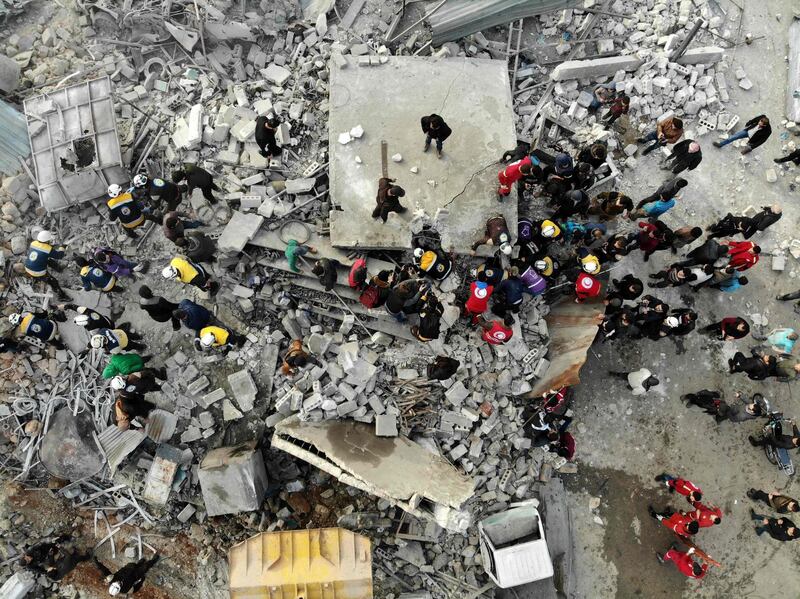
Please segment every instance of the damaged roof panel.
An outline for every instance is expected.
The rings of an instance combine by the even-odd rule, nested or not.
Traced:
[[[10,105],[0,99],[0,173],[9,175],[17,173],[20,167],[20,160],[29,156],[31,151],[27,133],[25,117]]]
[[[276,425],[273,446],[305,460],[338,477],[344,482],[394,502],[415,515],[434,519],[447,528],[461,530],[468,526],[468,516],[451,513],[457,510],[474,494],[474,484],[472,480],[458,472],[449,462],[405,437],[376,437],[371,426],[350,420],[314,422],[302,422],[296,418],[289,418]]]
[[[72,85],[25,100],[24,106],[41,204],[49,212],[61,210],[73,205],[104,197],[110,183],[125,184],[128,180],[122,160],[116,125],[110,78],[104,77]]]

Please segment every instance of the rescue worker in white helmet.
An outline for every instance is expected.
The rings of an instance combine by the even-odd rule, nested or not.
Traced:
[[[106,566],[99,561],[96,555],[92,558],[95,565],[104,577],[106,582],[110,585],[108,591],[111,596],[138,592],[144,584],[148,571],[159,561],[159,555],[155,554],[152,558],[148,559],[143,558],[135,562],[131,562],[119,569],[116,573],[112,573]]]
[[[499,248],[501,252],[507,256],[511,256],[513,249],[511,243],[511,237],[505,217],[500,215],[487,219],[484,237],[477,241],[472,246],[471,255],[475,255],[477,248],[481,245],[493,245]]]
[[[115,275],[103,269],[93,261],[90,261],[81,256],[77,256],[73,259],[79,269],[79,273],[84,291],[90,291],[95,288],[104,293],[116,293],[125,291],[125,288],[118,284],[118,280]]]
[[[172,259],[169,265],[162,270],[162,275],[165,279],[176,280],[199,288],[204,291],[208,291],[213,295],[217,291],[219,284],[212,281],[209,275],[201,265],[184,257],[179,256]]]
[[[440,281],[448,277],[452,271],[452,261],[450,256],[441,249],[427,250],[419,247],[414,250],[414,263],[421,272],[430,276],[434,279]]]
[[[64,291],[56,278],[51,275],[48,269],[52,268],[55,272],[61,272],[63,268],[57,261],[65,257],[66,253],[63,248],[56,249],[52,244],[55,239],[54,233],[46,230],[38,231],[35,239],[30,244],[24,263],[25,273],[34,280],[41,280],[48,284],[62,301],[71,299]]]
[[[194,342],[195,348],[199,351],[209,351],[213,349],[219,349],[226,351],[235,346],[241,347],[247,339],[245,337],[222,327],[213,325],[209,325],[200,330]]]
[[[91,331],[103,328],[107,328],[111,329],[116,328],[115,323],[107,316],[85,306],[81,306],[71,303],[68,303],[57,306],[63,310],[71,310],[78,313],[74,318],[74,323],[78,326],[84,327],[87,330]],[[130,325],[121,325],[121,328]]]
[[[188,188],[184,185],[178,185],[166,179],[157,177],[150,178],[143,174],[138,174],[133,179],[133,194],[136,199],[142,201],[146,201],[157,210],[162,213],[175,211],[182,201],[182,194]]]
[[[593,275],[597,275],[601,269],[600,259],[589,249],[585,247],[578,248],[577,257],[578,261],[583,271],[588,274]]]
[[[108,192],[109,200],[106,202],[109,209],[109,215],[111,220],[119,220],[126,234],[133,239],[137,239],[138,235],[135,230],[143,225],[146,219],[155,222],[160,222],[157,218],[148,212],[144,211],[139,201],[134,198],[131,192],[122,190],[124,189],[118,184],[113,184],[108,187]]]
[[[535,260],[533,266],[542,276],[551,281],[557,278],[560,268],[559,262],[548,256],[541,257],[543,258]]]
[[[65,345],[58,337],[58,329],[56,321],[63,322],[67,319],[62,312],[55,312],[51,315],[46,312],[39,311],[35,312],[29,312],[13,313],[8,316],[9,322],[16,327],[15,331],[18,336],[26,336],[35,338],[43,342],[50,343],[58,349],[65,349]]]
[[[127,330],[120,328],[112,329],[104,328],[98,329],[96,333],[90,338],[90,347],[94,349],[103,349],[112,354],[120,354],[127,350],[143,350],[147,347],[142,343],[138,342],[142,337],[138,334],[131,331],[128,325]]]

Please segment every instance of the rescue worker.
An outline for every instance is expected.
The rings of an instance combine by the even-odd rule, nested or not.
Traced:
[[[211,312],[203,306],[188,299],[184,299],[178,304],[178,308],[171,315],[188,328],[197,332],[209,325],[213,321],[213,316]]]
[[[77,256],[73,259],[79,269],[79,274],[84,291],[90,291],[95,288],[102,292],[109,293],[116,293],[126,291],[123,287],[117,284],[118,280],[115,275],[104,270],[94,262],[91,262],[81,256]]]
[[[211,173],[200,167],[194,164],[188,163],[184,163],[183,169],[173,173],[173,183],[179,183],[186,179],[188,196],[191,196],[195,188],[201,189],[203,195],[206,200],[214,205],[217,201],[212,192],[215,190],[219,191],[219,187],[214,183]]]
[[[578,248],[577,256],[577,260],[583,272],[592,275],[597,275],[601,269],[600,260],[592,251],[585,247]]]
[[[673,476],[667,473],[663,473],[655,477],[655,481],[664,483],[670,493],[677,493],[687,498],[690,503],[700,502],[702,499],[702,493],[700,488],[689,480]]]
[[[761,248],[752,242],[748,241],[742,241],[740,242],[728,240],[719,244],[728,247],[728,255],[730,259],[729,266],[740,272],[747,270],[759,262]]]
[[[487,219],[484,237],[477,241],[472,246],[471,255],[476,255],[477,248],[481,245],[493,245],[499,248],[502,253],[508,256],[511,255],[513,249],[511,243],[511,239],[507,223],[505,217],[501,215]]]
[[[525,291],[531,295],[536,296],[544,293],[547,287],[547,280],[532,266],[527,267],[519,277],[525,288]]]
[[[414,251],[414,263],[421,272],[430,276],[437,281],[441,281],[447,278],[452,271],[452,261],[450,256],[441,249],[426,250],[417,247]]]
[[[688,537],[695,534],[699,531],[699,524],[690,513],[678,512],[674,512],[668,508],[662,513],[657,513],[652,506],[648,506],[648,511],[651,516],[659,521],[662,525],[683,537]]]
[[[55,249],[52,243],[56,237],[49,231],[43,230],[37,233],[36,239],[31,242],[25,259],[24,266],[26,274],[33,279],[44,281],[57,295],[62,301],[71,299],[61,287],[57,279],[50,274],[48,269],[52,268],[57,272],[61,272],[62,267],[57,261],[65,257],[66,253],[63,248]]]
[[[133,239],[138,239],[138,235],[135,230],[143,225],[146,219],[155,222],[159,221],[151,214],[144,212],[140,204],[129,191],[123,191],[123,188],[117,184],[113,184],[108,187],[108,192],[109,200],[106,202],[109,209],[109,215],[111,220],[119,220],[126,234]]]
[[[433,294],[429,293],[422,297],[425,303],[419,313],[419,325],[413,325],[411,328],[411,334],[417,339],[422,342],[427,342],[439,338],[440,334],[441,317],[444,311],[444,307]]]
[[[496,286],[493,295],[493,301],[492,312],[499,316],[504,316],[509,310],[514,313],[518,313],[521,307],[524,298],[524,294],[529,291],[526,285],[519,277],[511,276]]]
[[[140,297],[139,302],[140,308],[146,312],[150,318],[157,322],[165,323],[171,321],[173,330],[176,331],[180,329],[180,324],[177,319],[173,316],[173,312],[178,309],[179,305],[169,301],[161,296],[154,296],[150,288],[142,284],[138,291]]]
[[[471,271],[471,275],[475,277],[479,280],[483,280],[489,284],[494,286],[504,279],[508,277],[508,273],[498,262],[496,258],[493,257],[488,259],[482,264]],[[798,292],[798,297],[800,297],[800,292]]]
[[[110,385],[121,397],[129,399],[143,398],[148,393],[161,391],[162,387],[158,382],[155,372],[151,369],[146,369],[139,372],[130,374],[126,376],[118,375],[111,379]]]
[[[247,338],[234,332],[219,326],[209,325],[200,330],[197,337],[194,342],[195,348],[199,351],[208,351],[212,349],[220,349],[226,351],[235,346],[242,347]]]
[[[695,552],[694,548],[690,547],[687,552],[678,551],[674,543],[671,548],[663,555],[656,553],[659,562],[663,564],[668,561],[674,562],[679,571],[686,576],[690,578],[701,579],[706,575],[709,565],[705,563],[701,565],[693,560],[692,556]]]
[[[470,325],[478,324],[479,317],[487,310],[489,301],[495,287],[486,282],[484,273],[479,273],[478,280],[474,281],[470,284],[469,296],[465,303],[462,316],[470,318]]]
[[[422,307],[422,297],[427,293],[430,288],[430,282],[420,279],[409,279],[399,283],[392,288],[385,302],[384,307],[388,313],[394,317],[399,322],[404,322],[406,315],[415,314],[419,312]]]
[[[432,141],[435,140],[436,149],[438,158],[442,158],[443,146],[443,142],[451,135],[452,131],[445,122],[442,117],[436,114],[422,117],[421,122],[422,131],[426,134],[426,139],[423,151],[428,152]]]
[[[693,501],[692,504],[695,510],[692,514],[693,518],[697,521],[700,528],[705,528],[720,524],[721,522],[722,512],[720,508],[715,506],[707,506],[698,501]]]
[[[59,581],[72,571],[79,563],[91,559],[93,552],[79,553],[73,549],[65,549],[61,546],[71,539],[70,535],[64,534],[50,541],[45,541],[37,543],[26,550],[20,560],[21,565],[31,572],[43,575],[51,580]]]
[[[150,560],[141,559],[136,562],[132,562],[125,565],[114,574],[95,557],[93,558],[95,566],[97,567],[110,585],[108,591],[110,596],[116,596],[120,594],[127,594],[131,592],[135,593],[141,589],[144,583],[148,571],[156,564],[159,559],[159,555],[155,554]]]
[[[202,221],[194,220],[188,220],[189,215],[183,212],[171,211],[164,214],[162,221],[162,230],[166,238],[177,245],[184,245],[181,241],[185,241],[185,231],[189,229],[194,229],[203,225]]]
[[[139,263],[129,261],[122,257],[118,252],[106,247],[99,247],[94,250],[91,260],[104,270],[118,277],[134,277],[134,273],[145,273],[149,265],[149,261],[143,261]]]
[[[142,356],[132,353],[111,355],[109,361],[101,374],[102,378],[107,379],[111,379],[118,375],[128,375],[146,370],[145,366],[152,358],[152,356]],[[155,374],[155,376],[161,380],[167,380],[166,369],[162,368],[160,369],[147,369]]]
[[[162,270],[162,275],[165,279],[172,280],[177,280],[184,284],[188,284],[214,295],[219,288],[219,284],[211,280],[210,276],[202,266],[186,258],[178,256],[172,259],[169,265]]]
[[[137,199],[142,199],[146,197],[150,202],[156,208],[162,213],[175,211],[182,201],[182,193],[186,190],[185,186],[177,185],[170,181],[160,178],[150,178],[146,175],[140,173],[133,177],[134,195]]]
[[[146,423],[151,411],[157,408],[155,404],[145,399],[140,395],[121,395],[115,401],[114,408],[116,425],[121,430],[128,430],[133,420],[138,419]]]
[[[601,284],[599,280],[587,273],[581,272],[578,276],[575,283],[575,303],[581,303],[589,299],[599,296],[601,291]]]
[[[559,262],[548,256],[534,261],[533,266],[547,281],[552,282],[557,278],[560,270],[560,266]]]
[[[281,157],[281,148],[277,145],[276,138],[276,132],[281,123],[280,118],[275,115],[269,116],[263,115],[256,118],[255,137],[256,144],[259,146],[261,156],[269,159]]]
[[[499,186],[498,190],[499,198],[502,201],[505,197],[509,195],[514,184],[525,177],[530,177],[533,173],[533,165],[531,156],[528,156],[516,162],[511,163],[498,173]]]
[[[445,356],[439,355],[438,354],[432,363],[428,364],[426,371],[427,377],[431,380],[446,380],[452,377],[458,370],[460,366],[460,362],[456,359]]]
[[[389,185],[397,180],[395,179],[383,177],[379,179],[376,200],[376,206],[372,213],[372,218],[380,218],[385,223],[387,222],[388,214],[392,212],[403,213],[408,209],[400,204],[400,198],[404,197],[406,192],[401,186]]]
[[[126,331],[120,328],[115,329],[101,328],[90,338],[90,347],[94,349],[103,349],[112,354],[119,354],[127,350],[142,350],[146,348],[145,344],[137,342],[142,338],[139,334],[133,332],[129,329]]]
[[[55,320],[50,320],[50,315],[46,312],[24,312],[20,313],[13,313],[8,316],[9,322],[15,327],[18,334],[22,336],[29,336],[46,343],[50,343],[58,349],[65,349],[65,345],[58,337],[58,329],[56,320],[63,322],[66,318],[56,313],[52,315]]]
[[[483,316],[479,317],[477,324],[482,328],[481,338],[488,343],[492,345],[501,345],[507,343],[513,335],[512,327],[515,321],[513,315],[507,313],[502,320],[497,320],[487,321]]]
[[[57,306],[63,310],[71,310],[77,312],[73,323],[90,331],[102,328],[116,328],[114,322],[108,317],[94,310],[84,306],[79,306],[75,304],[68,303]]]

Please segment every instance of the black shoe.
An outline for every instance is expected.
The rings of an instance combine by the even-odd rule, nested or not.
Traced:
[[[755,500],[756,489],[752,488],[750,488],[746,493],[747,497],[751,499],[751,500]]]
[[[751,435],[749,437],[748,435],[748,440],[752,446],[756,446],[755,447],[759,446],[759,443],[758,443],[756,438]]]
[[[656,552],[656,556],[658,560],[661,564],[664,564],[664,558],[661,553]]]
[[[654,480],[658,482],[664,482],[666,479],[666,475],[662,473],[654,477]]]
[[[750,515],[753,520],[760,520],[760,518],[755,512],[753,508],[750,508],[749,511]]]
[[[713,144],[713,146],[719,148],[723,147],[720,141],[714,141]]]
[[[653,507],[649,505],[648,507],[648,511],[649,515],[653,518],[657,518],[657,514]]]

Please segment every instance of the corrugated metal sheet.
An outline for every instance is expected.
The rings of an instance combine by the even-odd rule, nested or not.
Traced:
[[[446,42],[459,39],[470,34],[519,19],[534,16],[551,11],[577,7],[583,3],[578,0],[449,0],[443,7],[429,18],[434,46],[438,46]]]
[[[177,416],[164,410],[156,409],[149,414],[147,423],[145,429],[145,434],[157,443],[168,441],[175,432],[177,424]]]
[[[21,170],[19,159],[29,157],[31,150],[27,131],[26,120],[23,114],[16,110],[10,105],[0,100],[0,173],[11,175]]]
[[[98,440],[105,454],[112,476],[116,470],[125,458],[139,446],[146,436],[144,432],[131,429],[124,431],[115,426],[109,426],[107,429],[98,435]]]
[[[342,528],[330,528],[262,533],[229,549],[229,579],[232,599],[276,599],[281,598],[324,599],[373,599],[371,542],[368,538]]]

